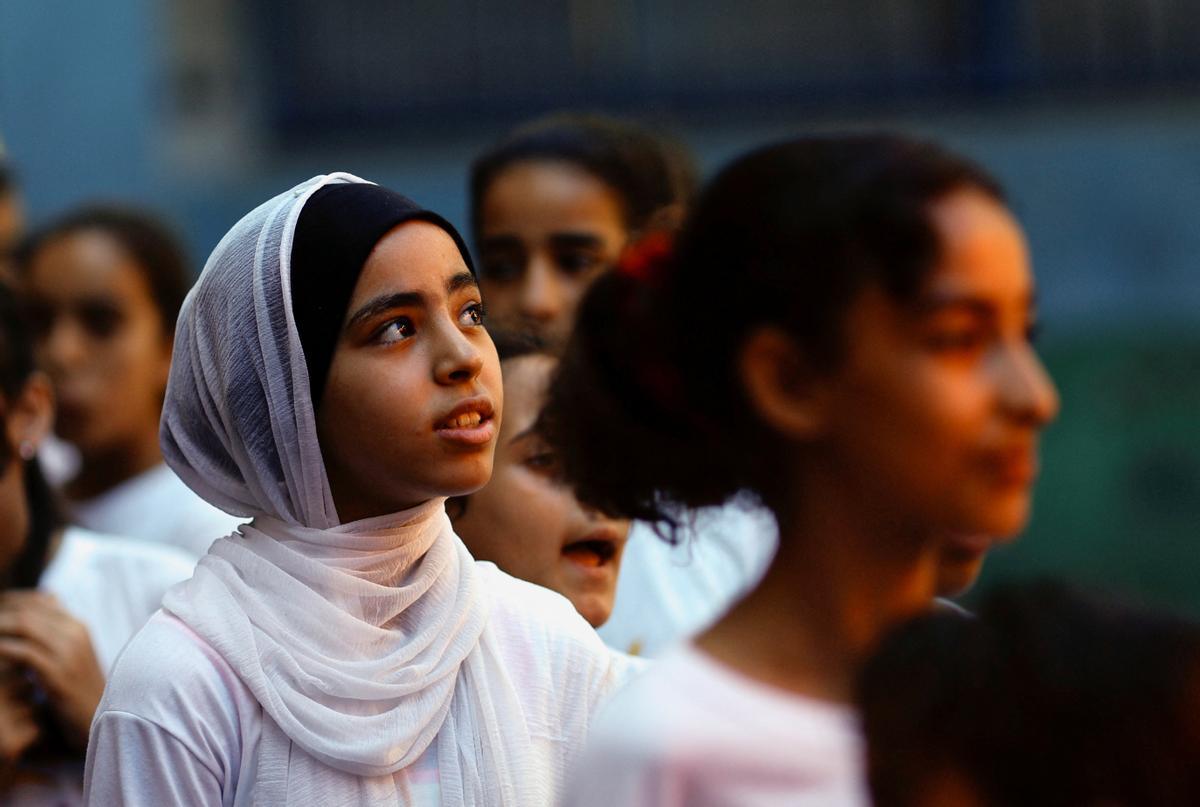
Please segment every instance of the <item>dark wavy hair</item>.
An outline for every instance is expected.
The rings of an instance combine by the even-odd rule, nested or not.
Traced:
[[[474,240],[479,241],[483,197],[500,172],[517,163],[529,161],[560,161],[576,165],[602,181],[615,192],[621,203],[626,227],[635,233],[647,227],[656,213],[673,204],[687,204],[695,190],[697,173],[690,153],[677,141],[629,122],[597,115],[563,113],[535,120],[516,129],[476,159],[471,168],[469,184],[471,225]]]
[[[10,568],[1,577],[4,586],[18,588],[35,588],[46,565],[51,537],[63,524],[61,508],[35,457],[22,462],[20,466],[30,512],[30,527],[23,550]],[[18,296],[8,284],[0,281],[0,397],[0,428],[7,422],[9,405],[24,389],[35,369],[32,339],[25,312]],[[6,465],[18,451],[18,447],[0,440],[0,460]]]
[[[818,369],[834,368],[844,348],[843,319],[848,306],[867,284],[879,284],[898,299],[913,295],[939,256],[940,242],[929,215],[930,204],[956,189],[974,188],[1002,202],[1000,185],[977,165],[934,144],[886,133],[802,138],[759,149],[731,164],[703,189],[672,250],[631,250],[617,270],[598,279],[581,302],[575,329],[551,387],[541,427],[560,453],[565,473],[582,501],[613,515],[676,524],[680,509],[719,504],[746,490],[777,512],[792,491],[781,490],[785,460],[777,440],[749,406],[737,373],[737,359],[748,336],[762,325],[785,329]]]
[[[875,805],[882,807],[916,807],[925,788],[949,774],[967,782],[988,805],[1043,805],[1047,807],[1112,804],[1158,807],[1200,803],[1200,624],[1118,603],[1052,581],[1004,585],[987,596],[975,617],[943,613],[926,616],[899,627],[886,637],[860,675],[857,695],[868,745],[869,780]]]
[[[107,234],[130,256],[145,279],[168,338],[173,336],[180,307],[194,279],[186,253],[178,237],[166,223],[150,212],[116,204],[93,204],[71,211],[34,232],[18,250],[16,258],[19,271],[25,272],[42,248],[57,238],[82,231],[95,230]]]

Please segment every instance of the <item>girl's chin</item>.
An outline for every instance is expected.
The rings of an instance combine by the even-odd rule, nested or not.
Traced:
[[[969,557],[955,557],[945,553],[940,560],[937,572],[936,595],[940,597],[952,598],[961,595],[971,588],[977,580],[981,572],[986,555],[982,552]]]
[[[476,468],[469,471],[452,474],[441,480],[434,486],[438,491],[437,495],[449,497],[466,496],[477,492],[490,482],[492,468],[490,460],[485,467]]]
[[[593,628],[599,628],[606,622],[611,614],[612,608],[612,602],[599,602],[593,598],[589,597],[572,601],[577,611]]]

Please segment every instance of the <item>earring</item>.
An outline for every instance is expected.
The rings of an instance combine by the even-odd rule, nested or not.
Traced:
[[[33,440],[24,440],[20,442],[18,449],[19,455],[23,461],[27,461],[31,460],[37,455],[37,447]]]

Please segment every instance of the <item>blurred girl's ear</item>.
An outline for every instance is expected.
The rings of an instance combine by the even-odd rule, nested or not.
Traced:
[[[776,326],[765,326],[751,333],[742,348],[738,361],[738,370],[750,407],[767,427],[785,437],[797,441],[807,441],[819,437],[826,420],[826,408],[821,380],[792,337]]]
[[[32,459],[41,443],[50,432],[54,416],[54,401],[52,387],[48,378],[44,373],[34,372],[27,380],[22,390],[11,402],[6,413],[6,426],[8,442],[24,460]]]

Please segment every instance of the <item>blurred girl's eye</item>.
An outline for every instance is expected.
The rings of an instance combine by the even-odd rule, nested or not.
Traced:
[[[570,275],[583,274],[601,265],[601,257],[591,252],[583,250],[568,250],[560,252],[556,255],[556,262],[559,269],[564,273]]]
[[[515,281],[524,273],[524,261],[521,256],[509,255],[491,255],[485,254],[481,261],[481,275],[489,281],[501,283]]]
[[[558,455],[549,450],[539,450],[528,455],[524,461],[525,466],[537,473],[554,480],[559,479],[560,473]]]
[[[975,353],[982,349],[989,337],[988,333],[982,328],[976,327],[966,328],[944,328],[936,330],[928,337],[928,344],[936,352],[941,353],[958,354]]]
[[[79,310],[79,317],[81,323],[90,336],[100,339],[110,338],[117,330],[122,320],[122,314],[118,309],[110,305],[95,303],[83,305]]]
[[[470,327],[479,326],[483,325],[486,313],[482,303],[476,302],[467,306],[460,315],[460,324]]]
[[[409,338],[415,334],[415,329],[410,318],[406,317],[397,317],[384,324],[376,333],[375,340],[383,344],[390,344],[397,343]]]

